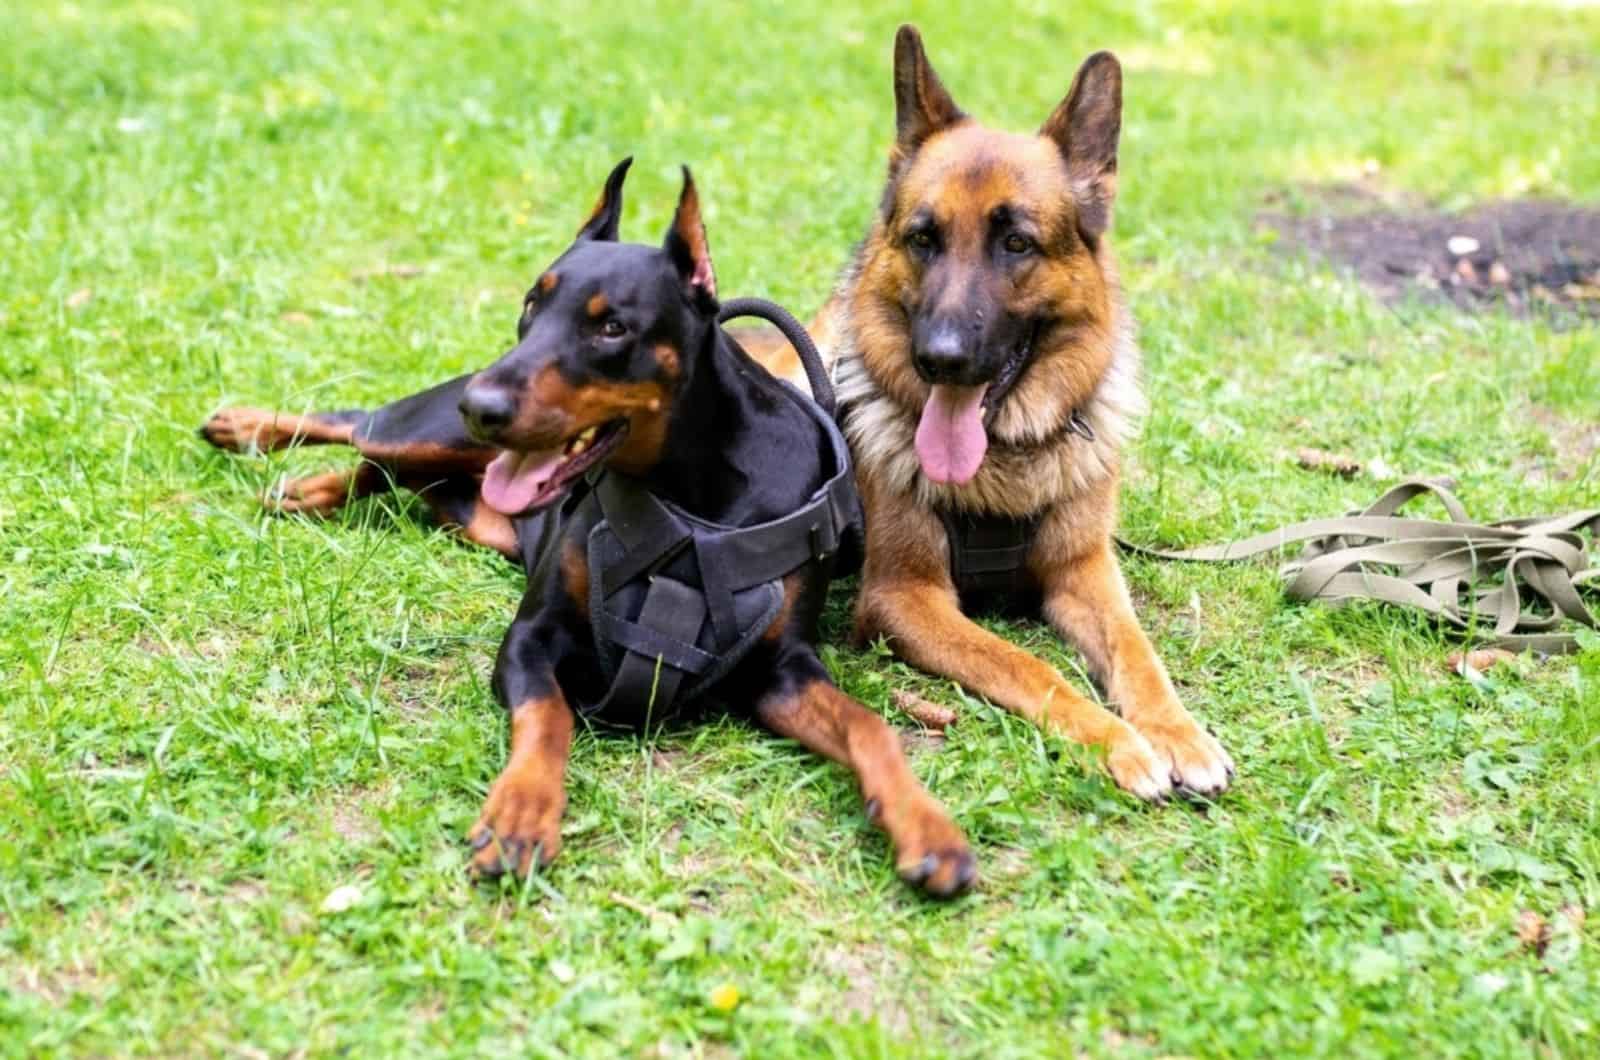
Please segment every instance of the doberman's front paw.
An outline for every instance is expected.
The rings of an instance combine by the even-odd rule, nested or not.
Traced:
[[[278,414],[267,410],[239,407],[219,410],[200,429],[201,435],[214,446],[228,451],[241,452],[270,449],[277,440],[277,428]]]
[[[493,878],[510,871],[524,877],[536,865],[541,868],[550,864],[561,850],[560,823],[565,804],[565,794],[559,784],[522,770],[507,768],[492,786],[479,819],[469,834],[473,855],[468,869],[478,877]]]
[[[328,472],[281,481],[269,489],[261,496],[261,504],[269,510],[283,514],[302,514],[314,516],[330,516],[350,500],[352,476],[343,472]]]
[[[935,898],[951,898],[968,891],[978,878],[976,860],[962,833],[936,802],[929,798],[901,808],[893,821],[881,820],[895,848],[897,871],[901,878]],[[885,816],[876,800],[868,800],[868,817],[876,820]]]
[[[1147,725],[1141,730],[1167,765],[1171,779],[1183,793],[1209,797],[1218,795],[1228,787],[1235,771],[1234,763],[1219,741],[1189,717],[1175,723],[1160,725]]]
[[[1135,796],[1150,802],[1164,801],[1170,794],[1172,789],[1171,772],[1165,760],[1142,734],[1124,723],[1119,728],[1108,746],[1107,768],[1118,785]]]

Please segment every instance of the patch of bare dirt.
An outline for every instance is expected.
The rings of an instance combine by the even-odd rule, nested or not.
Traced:
[[[1393,202],[1360,185],[1319,189],[1306,213],[1266,212],[1259,225],[1278,233],[1278,246],[1291,252],[1304,250],[1353,270],[1360,280],[1387,302],[1413,298],[1450,302],[1467,312],[1500,308],[1518,315],[1541,312],[1571,319],[1600,320],[1600,211],[1550,199],[1492,202],[1458,214]]]
[[[1542,455],[1519,460],[1520,469],[1531,482],[1546,482],[1551,480],[1568,481],[1583,471],[1600,451],[1600,423],[1574,421],[1545,406],[1533,405],[1528,410],[1529,417],[1545,431],[1554,450],[1554,459]]]
[[[96,997],[104,992],[105,982],[97,968],[83,963],[75,963],[68,967],[45,968],[35,965],[24,964],[17,968],[10,981],[13,989],[39,998],[52,1005],[60,1005],[72,996],[81,994]]]
[[[893,1034],[905,1034],[910,1028],[910,1016],[893,995],[882,989],[881,983],[899,978],[883,959],[876,968],[868,959],[869,952],[835,945],[820,953],[821,970],[844,979],[845,987],[838,1000],[844,1011],[865,1020],[877,1019],[880,1025]]]
[[[390,791],[391,785],[386,784],[375,787],[359,788],[338,794],[329,809],[329,821],[334,832],[347,843],[356,846],[366,845],[379,837],[380,829],[375,814]]]

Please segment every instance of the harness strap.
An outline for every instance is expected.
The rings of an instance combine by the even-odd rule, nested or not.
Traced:
[[[960,594],[1023,594],[1032,586],[1025,563],[1040,523],[1040,517],[1019,518],[941,510],[939,514],[945,527],[949,550],[951,577]]]
[[[674,705],[684,674],[699,674],[713,664],[715,657],[694,647],[706,611],[700,593],[675,579],[661,576],[652,578],[637,624],[609,615],[604,616],[607,630],[626,650],[607,694],[594,710],[601,713],[615,701],[659,707],[659,716],[665,715]]]
[[[665,566],[693,537],[692,529],[674,514],[647,490],[614,473],[606,473],[598,476],[593,489],[605,519],[628,552],[618,563],[605,569],[602,576],[604,597],[608,597],[636,578]]]
[[[830,377],[815,346],[803,325],[783,307],[764,299],[754,298],[739,298],[723,302],[717,317],[719,325],[737,317],[750,316],[764,319],[776,326],[795,349],[801,361],[814,400],[831,417],[835,416],[836,400]]]
[[[1568,620],[1596,630],[1600,623],[1583,598],[1600,587],[1600,569],[1590,565],[1581,530],[1600,537],[1600,508],[1553,517],[1512,518],[1485,524],[1473,523],[1455,495],[1437,483],[1414,479],[1391,488],[1366,508],[1339,518],[1308,520],[1239,541],[1183,550],[1152,549],[1117,539],[1125,550],[1158,559],[1207,562],[1237,561],[1305,542],[1300,555],[1279,568],[1290,599],[1335,602],[1366,599],[1421,609],[1445,622],[1456,632],[1494,647],[1555,653],[1576,650],[1578,638],[1572,633],[1551,632]],[[1431,495],[1442,503],[1448,520],[1401,518],[1397,513],[1414,498]]]

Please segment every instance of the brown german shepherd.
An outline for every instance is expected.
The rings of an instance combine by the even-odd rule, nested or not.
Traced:
[[[1083,62],[1065,99],[1033,136],[989,130],[960,111],[929,63],[917,30],[904,25],[896,37],[894,68],[897,134],[878,217],[810,331],[832,364],[866,515],[867,550],[855,626],[859,638],[885,637],[900,656],[1072,740],[1102,748],[1117,784],[1144,799],[1159,800],[1174,789],[1211,796],[1227,787],[1234,768],[1227,751],[1186,711],[1134,613],[1113,547],[1122,446],[1142,408],[1139,354],[1122,298],[1108,234],[1116,190],[1122,71],[1115,57],[1102,51]],[[1011,604],[1027,598],[1083,655],[1121,717],[1088,700],[1048,664],[970,621],[962,607],[985,602],[952,567],[1005,567],[1006,546],[992,541],[997,524],[1001,539],[1011,534],[1012,580],[988,583]],[[956,556],[959,536],[975,525],[978,543]]]

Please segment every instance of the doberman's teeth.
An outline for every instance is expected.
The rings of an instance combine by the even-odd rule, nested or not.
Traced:
[[[571,440],[565,449],[568,455],[578,455],[588,448],[594,439],[597,429],[596,427],[590,427]]]

